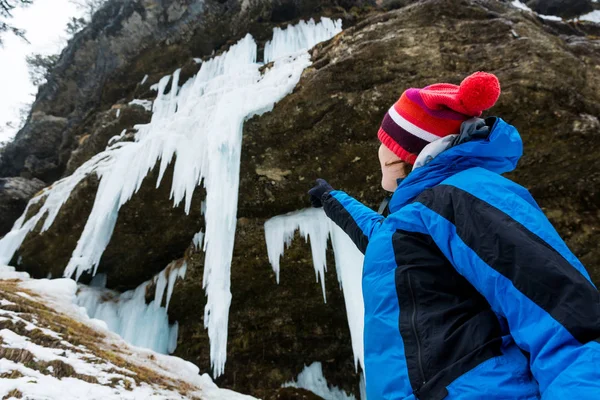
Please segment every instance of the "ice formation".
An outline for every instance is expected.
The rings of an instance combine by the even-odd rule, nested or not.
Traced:
[[[114,155],[127,143],[117,143],[105,151],[96,155],[81,166],[70,176],[56,182],[51,186],[45,189],[37,196],[30,200],[23,214],[15,223],[11,231],[0,240],[0,264],[8,264],[22,243],[28,233],[33,230],[39,221],[43,219],[43,225],[41,229],[41,233],[45,232],[52,225],[62,206],[68,199],[73,189],[87,176],[93,173],[97,173],[100,176],[114,165]],[[25,218],[31,208],[35,207],[40,201],[43,201],[43,205],[36,214],[25,220]]]
[[[280,57],[292,54],[295,52],[309,49],[321,42],[329,39],[335,34],[341,32],[342,28],[341,20],[333,21],[327,18],[322,18],[318,25],[312,18],[307,22],[301,21],[296,25],[288,25],[286,29],[274,28],[274,32],[273,39],[265,44],[264,55],[264,62],[268,63],[275,60]]]
[[[177,344],[178,326],[177,322],[171,325],[167,313],[175,282],[179,278],[185,278],[186,264],[178,266],[173,263],[154,278],[153,280],[144,283],[134,290],[128,291],[121,294],[107,289],[103,289],[106,283],[106,276],[90,286],[80,285],[76,300],[76,304],[85,308],[90,318],[98,319],[105,322],[109,330],[114,332],[133,345],[150,349],[165,354],[174,352]],[[151,283],[155,284],[154,300],[146,305],[146,293]],[[165,306],[161,305],[166,291]]]
[[[312,208],[274,217],[265,222],[265,236],[269,260],[279,283],[280,267],[280,258],[284,253],[284,249],[290,245],[296,230],[299,230],[306,240],[310,240],[314,268],[318,278],[320,278],[325,301],[324,272],[326,268],[326,252],[328,238],[331,238],[338,280],[342,289],[344,296],[356,368],[359,364],[364,372],[364,351],[363,340],[364,318],[364,307],[362,293],[362,268],[364,257],[344,231],[332,222],[321,209]]]
[[[290,387],[301,388],[312,392],[326,400],[356,400],[354,396],[347,393],[335,386],[329,386],[323,375],[322,366],[321,362],[314,362],[309,366],[305,366],[302,372],[298,375],[297,380],[285,383],[281,387]]]
[[[249,34],[226,52],[203,63],[197,75],[179,88],[179,70],[152,86],[159,92],[152,106],[153,114],[149,124],[139,126],[134,142],[118,142],[83,165],[71,176],[60,181],[29,204],[28,209],[43,197],[47,199],[41,210],[26,222],[22,215],[13,231],[0,241],[0,263],[8,263],[28,233],[48,211],[43,231],[49,227],[73,188],[87,175],[93,172],[98,174],[100,182],[93,207],[78,243],[64,272],[65,276],[79,278],[83,272],[90,271],[94,274],[114,229],[120,207],[127,202],[140,187],[148,172],[159,165],[158,187],[169,164],[175,169],[170,193],[175,205],[184,202],[186,213],[190,208],[194,189],[202,183],[206,189],[205,214],[206,229],[204,235],[205,267],[203,281],[207,296],[205,323],[209,333],[211,361],[215,377],[222,374],[225,366],[229,306],[231,302],[230,283],[230,270],[236,225],[242,128],[245,119],[271,110],[275,103],[291,92],[299,80],[302,72],[311,63],[307,49],[341,31],[341,23],[323,17],[319,23],[312,21],[282,30],[275,28],[265,61],[273,63],[262,75],[260,69],[263,64],[257,62],[257,45]],[[134,104],[149,105],[133,100]]]
[[[13,268],[0,265],[0,279],[20,280],[14,290],[2,288],[2,293],[8,298],[0,298],[0,320],[8,326],[15,324],[23,325],[24,329],[18,332],[7,329],[0,329],[0,348],[9,357],[0,359],[0,375],[11,379],[0,379],[0,398],[15,398],[14,396],[30,399],[63,400],[96,399],[109,400],[170,400],[196,398],[207,400],[253,400],[255,398],[217,387],[208,375],[200,375],[197,367],[191,363],[178,358],[131,346],[116,335],[106,330],[106,324],[98,324],[72,302],[79,287],[72,279],[30,279],[25,272],[17,276]],[[40,312],[44,305],[51,311],[51,315],[57,314],[89,327],[101,335],[93,336],[94,348],[79,343],[79,333],[65,330],[62,319],[54,325],[49,325],[38,317],[42,316],[28,307],[15,306],[21,297],[40,305]],[[22,351],[28,351],[34,358],[27,362],[20,362],[14,358]],[[138,375],[142,367],[158,375],[146,377]],[[94,382],[74,374],[81,374],[96,378]],[[39,363],[56,363],[42,370]],[[54,374],[54,368],[61,368],[61,372]],[[41,335],[54,340],[39,339]],[[64,363],[73,371],[60,366]],[[38,341],[32,335],[37,332]],[[14,285],[14,280],[6,286]],[[27,290],[30,295],[20,290]]]
[[[128,103],[130,105],[137,105],[142,107],[147,111],[152,111],[153,103],[151,100],[147,100],[135,99]]]

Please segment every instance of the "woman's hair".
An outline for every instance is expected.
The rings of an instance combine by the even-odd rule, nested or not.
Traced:
[[[391,162],[386,162],[385,164],[386,166],[390,166],[398,164],[402,164],[403,171],[405,175],[408,175],[411,171],[412,173],[413,165],[404,161],[399,159]]]

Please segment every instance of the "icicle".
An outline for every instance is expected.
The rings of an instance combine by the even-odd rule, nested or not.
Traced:
[[[335,386],[329,386],[323,374],[321,362],[313,362],[310,366],[306,366],[298,376],[296,381],[287,382],[282,385],[282,387],[290,387],[301,388],[312,392],[324,399],[333,400],[355,400],[354,396],[346,393],[342,390]]]
[[[265,237],[269,259],[279,283],[280,259],[284,252],[284,248],[290,245],[297,228],[305,238],[310,237],[313,264],[315,271],[320,278],[324,296],[325,296],[325,279],[324,275],[326,256],[327,241],[330,236],[335,258],[338,280],[343,291],[351,337],[356,369],[360,365],[364,372],[364,353],[363,340],[364,318],[364,307],[362,293],[362,268],[364,257],[351,240],[339,227],[329,220],[322,209],[311,208],[272,218],[265,222]]]
[[[30,200],[26,209],[22,215],[15,223],[11,231],[0,240],[0,264],[8,264],[17,250],[21,245],[27,234],[32,231],[40,220],[45,217],[41,232],[44,232],[52,225],[62,206],[68,199],[73,189],[88,175],[95,172],[100,174],[114,163],[114,154],[120,150],[121,143],[118,143],[103,152],[98,154],[78,168],[73,175],[60,180],[56,182],[50,187],[45,189],[37,196]],[[31,207],[43,200],[44,204],[36,214],[32,216],[25,223],[25,218]]]
[[[175,206],[184,201],[186,214],[190,211],[193,191],[202,183],[208,192],[203,207],[206,225],[203,243],[205,258],[203,285],[206,291],[205,323],[209,333],[211,361],[215,377],[223,373],[226,357],[228,314],[231,301],[230,284],[230,271],[236,225],[243,120],[255,115],[270,111],[276,102],[293,91],[303,71],[311,63],[307,49],[318,41],[328,39],[341,29],[341,23],[325,19],[319,24],[310,21],[288,29],[274,31],[271,57],[274,65],[261,75],[260,64],[256,62],[257,46],[252,37],[247,35],[225,53],[202,63],[198,74],[182,86],[178,86],[179,70],[150,87],[159,92],[152,106],[152,118],[150,124],[138,125],[134,142],[119,142],[95,157],[62,182],[59,194],[56,188],[48,189],[46,203],[41,212],[0,241],[0,261],[11,258],[29,232],[46,211],[50,214],[43,225],[48,228],[73,187],[89,173],[96,172],[100,181],[93,207],[77,245],[63,274],[79,278],[86,270],[95,274],[103,253],[111,238],[120,209],[139,189],[149,171],[159,164],[158,187],[168,166],[172,165],[174,172],[170,192]],[[132,302],[140,295],[136,292],[130,294]],[[165,93],[170,81],[172,90]],[[148,105],[135,100],[133,104]],[[314,254],[320,254],[320,249],[314,249]],[[326,265],[315,260],[316,265]],[[314,240],[316,247],[321,240]],[[314,234],[306,230],[305,235]]]
[[[196,250],[199,250],[201,247],[203,241],[204,235],[205,234],[201,231],[200,231],[196,233],[192,240],[192,244],[193,243]]]
[[[279,283],[280,267],[280,258],[284,252],[284,243],[286,248],[291,244],[295,231],[299,229],[306,241],[310,238],[313,263],[318,283],[320,278],[324,300],[326,302],[325,280],[324,273],[326,270],[326,255],[327,241],[329,234],[329,224],[321,209],[306,209],[301,211],[287,214],[282,216],[275,217],[267,221],[264,226],[269,260],[276,275],[277,283]]]
[[[265,44],[264,55],[265,53],[265,64],[282,57],[290,55],[290,49],[309,49],[321,42],[329,39],[342,31],[342,25],[341,20],[334,21],[324,17],[319,24],[315,24],[315,20],[311,19],[307,22],[301,21],[295,26],[288,25],[287,29],[274,28],[274,38]]]
[[[134,290],[120,294],[114,291],[90,286],[80,285],[76,300],[77,305],[84,307],[90,317],[105,321],[109,329],[118,334],[130,343],[137,346],[149,348],[160,353],[171,353],[176,349],[177,341],[178,327],[177,323],[170,325],[167,310],[170,299],[176,279],[185,277],[186,265],[176,268],[172,262],[167,268],[159,273],[154,279],[156,286],[154,300],[146,305],[146,294],[150,281],[144,283]],[[167,295],[165,308],[160,306],[166,289]]]
[[[360,382],[359,386],[360,392],[360,396],[361,400],[367,400],[366,386],[366,382],[365,375],[364,371],[362,372],[360,376]]]
[[[185,278],[185,275],[187,271],[187,264],[184,262],[181,267],[171,269],[168,279],[167,295],[165,309],[168,310],[171,298],[177,278],[181,278],[181,279]]]

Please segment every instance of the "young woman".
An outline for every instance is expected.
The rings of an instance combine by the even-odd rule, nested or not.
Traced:
[[[500,84],[493,74],[478,72],[464,79],[461,85],[437,84],[420,89],[407,89],[386,114],[378,134],[383,189],[394,192],[389,204],[390,215],[385,218],[321,179],[310,192],[313,207],[323,206],[327,215],[345,231],[365,254],[363,289],[365,308],[365,357],[368,399],[563,399],[600,399],[600,296],[583,265],[569,250],[526,189],[499,175],[514,169],[522,153],[522,141],[516,129],[499,118],[478,119],[482,112],[494,105],[500,94]]]

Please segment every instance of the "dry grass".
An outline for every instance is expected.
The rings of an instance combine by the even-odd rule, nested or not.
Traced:
[[[57,348],[73,351],[82,351],[77,346],[82,346],[98,358],[89,360],[90,363],[102,363],[109,362],[120,368],[130,371],[130,373],[114,370],[113,373],[117,373],[133,379],[138,386],[143,383],[167,390],[176,391],[185,396],[195,389],[185,382],[169,379],[148,368],[129,362],[117,352],[123,351],[114,346],[110,346],[114,351],[105,344],[105,335],[48,307],[40,302],[31,300],[15,293],[23,292],[35,298],[39,296],[32,292],[18,286],[18,281],[5,280],[0,282],[0,298],[4,298],[14,303],[0,308],[19,313],[19,317],[28,320],[37,320],[36,325],[53,331],[59,334],[63,340],[68,342],[75,347],[67,346],[57,339],[47,335],[40,329],[26,330],[23,321],[0,321],[0,329],[9,329],[22,336],[28,337],[32,342],[44,347]],[[95,377],[76,373],[70,365],[58,360],[50,362],[42,362],[35,360],[33,354],[26,350],[0,347],[0,358],[6,358],[48,375],[52,375],[58,378],[67,377],[72,377],[92,383],[99,383]],[[126,379],[113,379],[108,386],[118,385],[121,381],[125,388],[131,390],[132,386],[130,381]],[[53,366],[52,371],[48,371],[48,366]]]
[[[2,400],[6,400],[11,398],[15,398],[19,399],[23,396],[22,392],[17,389],[15,389],[11,391],[6,395],[2,398]]]
[[[13,371],[7,372],[0,374],[0,379],[17,379],[23,377],[24,375],[18,371],[14,370]]]

